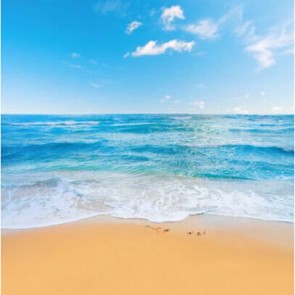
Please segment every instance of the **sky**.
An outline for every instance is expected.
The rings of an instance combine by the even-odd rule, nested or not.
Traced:
[[[89,114],[122,113],[151,113],[268,114],[293,113],[293,0],[182,0],[178,1],[148,0],[2,0],[2,112],[22,114]]]

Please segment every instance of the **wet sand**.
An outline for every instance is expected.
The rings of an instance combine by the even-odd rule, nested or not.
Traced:
[[[28,230],[2,230],[2,295],[27,295],[79,294],[128,295],[163,294],[241,295],[246,294],[289,295],[293,294],[293,224],[277,223],[235,218],[208,216],[190,217],[183,222],[155,224],[145,221],[120,219],[100,217],[62,225]]]

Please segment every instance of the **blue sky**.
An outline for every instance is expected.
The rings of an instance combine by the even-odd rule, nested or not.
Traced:
[[[293,0],[255,0],[186,0],[178,1],[144,0],[2,0],[2,113],[9,113],[161,113],[293,113]]]

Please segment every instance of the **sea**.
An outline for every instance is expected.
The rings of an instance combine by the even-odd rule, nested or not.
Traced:
[[[64,223],[94,216],[107,215],[122,218],[139,218],[153,222],[180,221],[190,216],[199,214],[231,216],[285,222],[293,222],[294,182],[294,117],[289,115],[185,115],[181,114],[137,115],[2,115],[2,228],[12,229],[41,227]]]

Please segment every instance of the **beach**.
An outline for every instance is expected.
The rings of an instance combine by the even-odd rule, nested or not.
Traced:
[[[197,294],[224,295],[237,294],[275,294],[284,295],[293,294],[293,224],[289,223],[262,221],[243,218],[208,216],[192,216],[181,222],[155,223],[143,220],[120,219],[102,216],[65,224],[40,228],[2,231],[2,295],[62,294]]]
[[[1,120],[1,295],[294,295],[294,99],[294,18],[292,1],[157,1],[96,0],[86,1],[55,1],[49,0],[27,1],[5,0],[1,4],[3,46]]]
[[[200,294],[205,295],[293,295],[294,160],[293,128],[294,122],[293,116],[223,115],[119,115],[3,115],[2,171],[2,294],[9,295],[101,294],[106,295]]]

